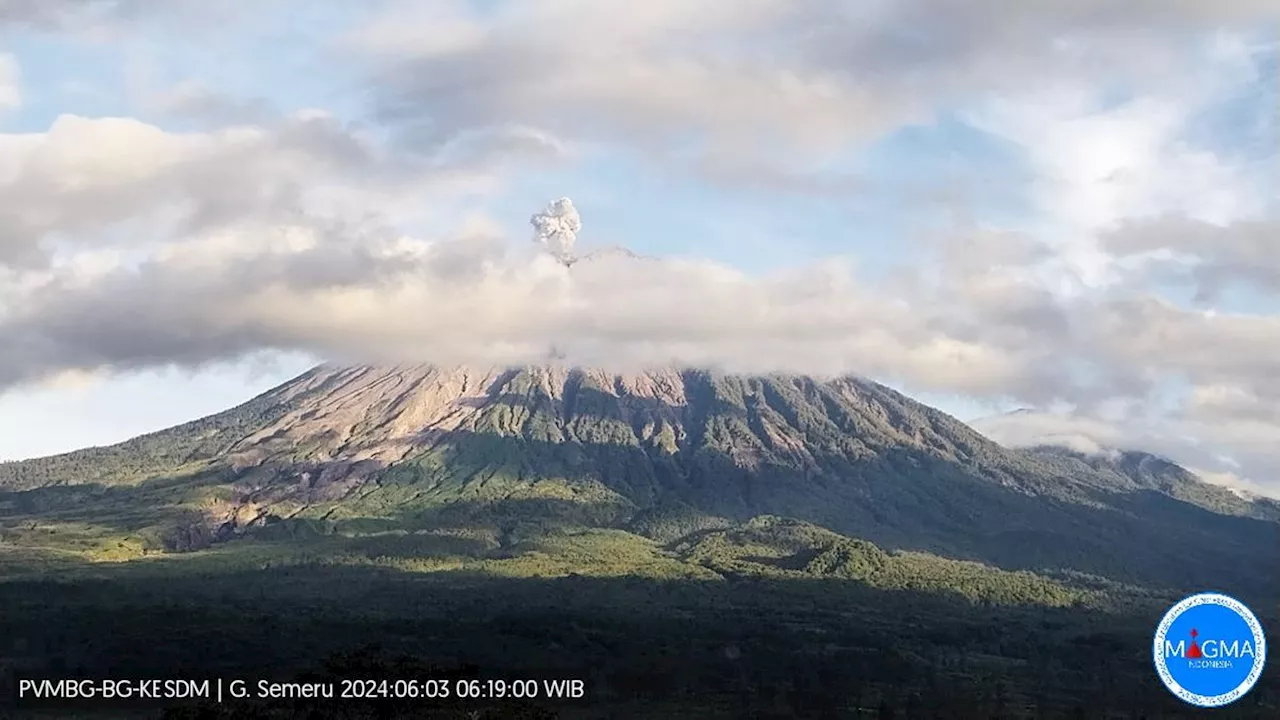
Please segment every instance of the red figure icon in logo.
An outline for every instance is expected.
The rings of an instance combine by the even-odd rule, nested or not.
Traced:
[[[1186,659],[1199,659],[1203,657],[1201,649],[1195,639],[1198,635],[1198,631],[1193,628],[1190,632],[1192,639],[1192,641],[1186,653]]]

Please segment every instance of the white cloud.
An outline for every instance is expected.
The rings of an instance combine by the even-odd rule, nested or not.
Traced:
[[[910,120],[930,121],[935,111],[1070,78],[1096,80],[1102,72],[1111,83],[1168,75],[1171,60],[1185,54],[1188,33],[1237,28],[1280,17],[1270,4],[1248,0],[1221,3],[1145,2],[1010,3],[996,0],[962,3],[915,0],[850,4],[836,1],[749,0],[732,4],[662,0],[620,7],[583,0],[525,0],[487,4],[484,11],[462,0],[430,4],[394,3],[348,37],[348,44],[373,56],[380,66],[375,89],[383,119],[415,130],[414,141],[430,147],[466,128],[513,121],[575,138],[620,139],[641,144],[657,158],[697,155],[765,155],[783,166],[808,167],[852,142],[874,138]]]
[[[1116,456],[1120,451],[1139,450],[1170,459],[1208,482],[1251,494],[1280,498],[1280,484],[1275,483],[1275,472],[1280,466],[1280,453],[1274,428],[1271,433],[1272,444],[1269,450],[1259,453],[1251,446],[1250,439],[1231,429],[1191,420],[1171,421],[1154,424],[1111,422],[1090,415],[1024,411],[977,419],[969,423],[978,431],[1007,447],[1024,448],[1044,445],[1067,448],[1087,455]]]
[[[21,76],[20,69],[16,60],[11,54],[0,53],[0,111],[18,108],[22,105]]]
[[[1056,251],[1053,264],[1058,284],[1067,291],[1119,282],[1129,269],[1099,237],[1128,223],[1149,221],[1170,214],[1197,222],[1219,226],[1260,217],[1270,200],[1266,180],[1249,158],[1232,158],[1191,141],[1190,128],[1202,113],[1256,85],[1259,60],[1244,53],[1242,42],[1234,35],[1218,34],[1199,44],[1201,51],[1169,63],[1167,80],[1149,80],[1122,102],[1105,104],[1108,87],[1089,77],[1049,78],[1034,92],[1010,95],[988,102],[968,116],[973,125],[1021,145],[1036,176],[1031,192],[1037,234]],[[1109,75],[1106,82],[1125,85]]]
[[[129,118],[88,118],[64,114],[44,133],[0,134],[0,204],[8,209],[0,222],[0,263],[34,266],[46,262],[55,250],[124,245],[141,245],[225,225],[287,223],[299,215],[360,218],[371,212],[404,212],[406,203],[417,204],[430,188],[483,188],[488,180],[489,157],[470,158],[448,165],[414,165],[389,158],[359,135],[325,114],[301,113],[266,126],[242,125],[204,133],[175,133]]]
[[[1121,429],[1100,419],[1062,414],[1023,410],[979,419],[969,422],[973,427],[994,440],[1009,447],[1021,448],[1045,445],[1063,447],[1086,454],[1101,455],[1114,453],[1119,448],[1134,447],[1128,443],[1136,439],[1126,437]]]
[[[1245,285],[1272,295],[1280,295],[1280,254],[1276,250],[1280,245],[1280,223],[1274,219],[1244,220],[1223,225],[1216,225],[1174,215],[1167,215],[1149,220],[1130,222],[1102,236],[1101,240],[1108,251],[1124,258],[1145,258],[1144,268],[1163,277],[1188,280],[1196,285],[1198,301],[1215,302],[1230,288]]]
[[[276,115],[268,101],[261,99],[243,100],[218,91],[195,79],[188,79],[162,91],[151,95],[147,104],[166,117],[204,121],[217,126],[245,124],[256,124],[269,121]]]
[[[100,37],[123,25],[157,18],[180,21],[187,30],[207,29],[212,25],[223,25],[228,21],[239,17],[247,6],[240,3],[209,3],[202,0],[166,0],[160,3],[149,0],[1,0],[0,5],[0,27],[10,26],[86,34]],[[277,0],[267,0],[263,5],[277,4]]]
[[[187,358],[233,355],[256,346],[412,360],[538,361],[552,344],[584,364],[710,363],[747,370],[789,369],[824,373],[853,371],[902,380],[931,391],[1012,397],[1043,405],[1054,401],[1101,403],[1115,397],[1146,397],[1163,378],[1185,377],[1200,385],[1232,381],[1243,392],[1265,398],[1273,391],[1268,357],[1280,352],[1280,318],[1220,315],[1212,318],[1150,299],[1095,297],[1067,302],[1015,278],[1016,267],[953,272],[948,276],[867,283],[848,263],[831,262],[756,278],[715,263],[606,256],[564,268],[548,257],[524,255],[490,236],[412,244],[388,231],[314,221],[295,225],[243,224],[195,234],[140,264],[63,265],[10,287],[11,309],[0,321],[7,337],[27,339],[0,355],[0,372],[12,383],[63,367],[132,366],[163,355],[160,346]]]

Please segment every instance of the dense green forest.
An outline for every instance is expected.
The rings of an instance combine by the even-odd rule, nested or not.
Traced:
[[[117,563],[87,563],[73,554],[6,553],[0,623],[7,699],[18,677],[211,677],[288,680],[316,676],[583,679],[587,694],[580,700],[393,702],[175,703],[166,711],[152,705],[94,702],[71,709],[141,717],[590,717],[935,717],[1193,717],[1161,687],[1150,669],[1148,638],[1172,597],[1085,577],[1050,578],[912,553],[892,553],[803,523],[768,517],[666,546],[623,531],[591,529],[553,533],[494,551],[463,537],[423,533],[230,543],[213,550]],[[1225,717],[1275,717],[1280,687],[1268,677]],[[11,703],[9,712],[40,710],[40,704]]]

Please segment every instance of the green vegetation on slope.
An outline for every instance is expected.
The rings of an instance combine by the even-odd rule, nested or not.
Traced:
[[[31,539],[33,531],[74,536],[109,557],[198,548],[256,532],[283,535],[430,529],[454,516],[508,538],[566,525],[628,530],[661,542],[767,515],[795,518],[894,550],[917,551],[1015,570],[1089,573],[1122,582],[1189,589],[1212,586],[1280,595],[1274,574],[1254,572],[1256,565],[1280,560],[1276,523],[1267,519],[1265,504],[1232,505],[1177,467],[1107,467],[1059,453],[1014,452],[993,444],[954,419],[873,383],[848,378],[823,382],[792,376],[741,377],[694,371],[630,378],[533,368],[493,374],[489,386],[449,396],[451,379],[424,369],[320,371],[221,415],[116,446],[39,461],[5,465],[0,473],[0,537]],[[387,460],[352,462],[357,453],[388,452]],[[451,418],[446,427],[429,418]]]
[[[1091,593],[1027,572],[1004,572],[979,563],[950,560],[922,553],[887,553],[867,541],[847,538],[809,524],[784,518],[758,517],[740,527],[710,532],[678,545],[680,556],[724,575],[758,575],[782,578],[834,578],[857,581],[882,590],[905,590],[956,595],[980,603],[1063,606],[1096,600]]]
[[[54,456],[17,462],[0,462],[0,489],[27,489],[60,485],[93,484],[132,484],[148,478],[198,469],[204,466],[245,436],[283,415],[288,408],[265,395],[231,410],[165,430],[141,436],[117,445],[81,450]]]
[[[641,537],[613,531],[565,532],[500,550],[466,537],[414,533],[273,542],[231,542],[212,549],[122,563],[85,563],[69,557],[0,554],[12,562],[1,579],[0,662],[14,676],[207,677],[297,678],[335,657],[329,671],[349,678],[365,671],[394,678],[391,666],[351,664],[353,651],[376,644],[385,658],[412,655],[411,666],[481,678],[580,678],[588,685],[583,702],[535,701],[546,717],[723,718],[765,713],[778,718],[849,717],[856,708],[914,718],[1182,717],[1183,707],[1158,685],[1147,656],[1151,628],[1169,600],[1135,595],[1111,612],[1076,602],[1027,602],[1025,577],[934,558],[916,559],[780,518],[760,518],[732,531],[714,531],[687,550],[696,563]],[[1274,717],[1279,689],[1267,678],[1236,709],[1236,717]],[[271,717],[326,717],[353,712],[354,703],[333,703],[306,711],[286,703]],[[266,707],[232,705],[206,708],[202,717],[265,717]],[[415,706],[368,711],[378,717],[422,717],[429,705]],[[796,573],[785,567],[796,549],[822,549]],[[477,701],[465,709],[503,717],[497,706]],[[954,585],[944,592],[927,589],[929,577]],[[15,694],[0,686],[0,702],[11,702]],[[702,561],[734,568],[715,574]]]

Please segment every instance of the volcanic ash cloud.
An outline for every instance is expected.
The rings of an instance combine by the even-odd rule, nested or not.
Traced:
[[[562,198],[552,203],[542,212],[533,215],[530,221],[535,231],[533,241],[545,247],[550,254],[558,260],[567,264],[573,261],[573,247],[582,226],[580,217],[570,198]]]

